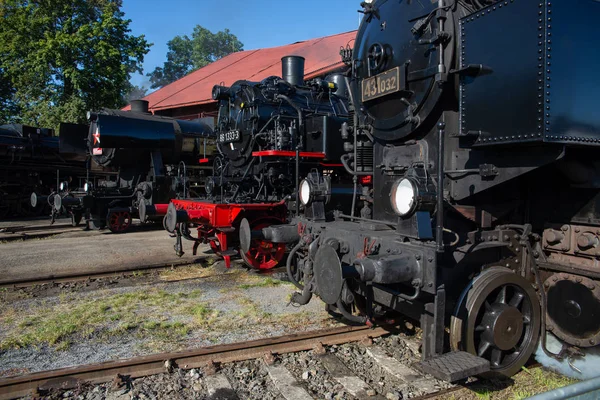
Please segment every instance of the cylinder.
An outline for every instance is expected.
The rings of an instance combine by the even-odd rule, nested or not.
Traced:
[[[287,56],[282,58],[282,78],[287,82],[295,86],[302,86],[304,83],[304,76],[305,58],[298,56]]]
[[[145,100],[132,100],[130,104],[131,108],[131,112],[149,114],[149,102]]]
[[[327,76],[325,80],[328,82],[332,82],[335,84],[337,88],[334,94],[340,97],[344,97],[344,98],[348,97],[347,91],[348,91],[347,83],[345,78],[343,74],[339,73],[338,73]]]

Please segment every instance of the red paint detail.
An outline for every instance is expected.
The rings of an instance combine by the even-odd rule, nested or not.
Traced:
[[[199,163],[201,164],[205,163],[209,163],[209,159],[207,158],[201,158],[203,159],[199,159]]]
[[[100,143],[100,134],[98,130],[96,130],[96,132],[92,135],[94,138],[94,146],[98,143]]]
[[[239,250],[238,244],[239,226],[242,219],[246,218],[250,221],[254,221],[251,225],[252,229],[259,223],[263,223],[264,227],[285,222],[287,218],[287,208],[284,201],[276,203],[241,204],[224,204],[202,201],[173,199],[172,202],[178,210],[185,210],[188,217],[188,222],[197,224],[198,238],[209,244],[214,252],[224,258],[227,266],[230,262],[230,256],[222,255],[226,250]],[[275,245],[265,241],[261,243],[254,243],[246,257],[242,256],[250,266],[260,269],[267,269],[275,267],[285,254],[285,246]],[[232,243],[237,245],[230,248]]]
[[[281,76],[281,58],[291,54],[298,55],[305,58],[305,79],[309,80],[326,74],[344,66],[339,57],[339,49],[349,44],[352,46],[356,35],[356,30],[330,36],[303,41],[279,47],[242,51],[233,53],[191,73],[184,77],[156,91],[145,97],[152,111],[197,105],[214,103],[212,96],[212,89],[215,84],[229,86],[238,80],[247,79],[254,81],[259,81],[270,76]],[[122,110],[130,110],[129,105]]]
[[[325,167],[343,167],[343,164],[339,163],[326,163],[322,162],[319,164]]]
[[[372,182],[372,178],[374,178],[370,175],[368,176],[363,176],[360,178],[361,184],[366,185],[371,184]]]
[[[130,228],[131,222],[131,216],[129,211],[111,211],[108,217],[108,226],[110,231],[114,233],[119,233],[124,232]]]
[[[258,157],[263,156],[270,156],[291,157],[295,157],[296,155],[295,151],[271,150],[266,150],[262,151],[257,151],[252,153],[252,156]],[[313,158],[324,158],[326,154],[315,152],[300,152],[300,157]]]
[[[102,148],[93,148],[92,154],[95,155],[102,155]]]
[[[283,243],[274,243],[264,240],[258,239],[254,239],[251,243],[249,251],[243,255],[240,251],[240,254],[246,263],[253,268],[263,270],[271,269],[279,265],[285,254],[286,250],[286,245]],[[278,224],[280,222],[269,218],[252,221],[250,225],[252,231],[257,231],[274,224]]]

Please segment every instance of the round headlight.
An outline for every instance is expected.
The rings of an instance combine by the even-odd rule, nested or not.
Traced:
[[[416,199],[417,191],[415,185],[411,180],[404,178],[398,181],[393,185],[391,193],[391,203],[396,213],[402,216],[406,216],[415,210],[417,203],[417,197]]]
[[[311,187],[309,182],[305,179],[300,184],[299,190],[299,194],[300,200],[303,205],[307,205],[310,201],[311,195]]]
[[[62,191],[66,189],[66,187],[65,182],[61,182],[59,185],[60,192],[61,191]]]

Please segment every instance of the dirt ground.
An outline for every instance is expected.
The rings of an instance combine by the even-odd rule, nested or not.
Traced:
[[[114,234],[107,230],[99,231],[78,231],[61,234],[43,239],[33,239],[0,243],[0,282],[18,278],[24,279],[69,274],[75,271],[92,273],[118,269],[128,269],[135,266],[165,264],[184,261],[193,262],[199,258],[192,255],[192,242],[184,241],[184,257],[177,257],[173,248],[174,240],[163,229],[153,230],[145,229],[121,234]],[[197,255],[202,256],[208,246],[201,246]]]

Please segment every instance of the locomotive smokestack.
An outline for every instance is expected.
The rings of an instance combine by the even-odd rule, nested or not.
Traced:
[[[149,114],[149,102],[145,100],[132,100],[130,104],[131,108],[131,112]]]
[[[287,56],[282,58],[282,78],[287,82],[293,85],[298,86],[302,86],[304,83],[304,72],[305,58],[298,56]]]

